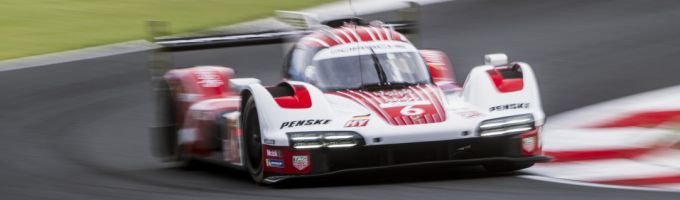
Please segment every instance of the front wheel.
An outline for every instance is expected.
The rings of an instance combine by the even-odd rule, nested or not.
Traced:
[[[509,172],[516,171],[528,168],[534,165],[534,163],[495,163],[491,164],[485,164],[484,167],[487,171],[492,172]]]
[[[256,108],[254,100],[251,96],[247,101],[243,109],[242,123],[244,136],[245,150],[244,154],[246,167],[253,180],[258,183],[262,183],[265,177],[264,170],[263,171],[262,152],[261,131],[259,123],[259,119]]]

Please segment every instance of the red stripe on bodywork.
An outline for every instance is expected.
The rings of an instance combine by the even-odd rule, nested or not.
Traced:
[[[554,158],[553,162],[559,162],[582,161],[590,160],[613,159],[632,159],[651,152],[658,149],[656,148],[648,148],[639,148],[617,149],[591,150],[584,150],[580,151],[576,150],[572,151],[546,151],[545,154]]]
[[[349,92],[340,92],[332,93],[349,99],[350,99],[364,106],[365,108],[369,108],[375,111],[382,117],[386,116],[386,114],[381,110],[377,107],[375,105],[372,101],[366,99],[366,97],[356,94],[355,94],[351,91]],[[384,118],[391,124],[398,123],[395,119],[389,118]]]
[[[290,84],[294,92],[294,96],[289,96],[275,97],[274,99],[279,106],[283,108],[298,109],[311,108],[312,102],[309,92],[305,86],[303,85]]]
[[[326,42],[330,46],[334,46],[340,44],[355,43],[360,41],[364,42],[377,41],[387,41],[387,40],[404,42],[407,41],[403,35],[391,29],[385,28],[380,27],[380,28],[369,26],[361,26],[348,25],[338,28],[325,30],[317,33],[313,33],[304,37],[310,37],[322,40]],[[303,42],[302,45],[313,47],[317,47],[320,46],[316,43],[310,42]],[[356,33],[357,35],[353,35]],[[357,38],[358,34],[359,38]]]
[[[655,127],[666,123],[673,122],[677,123],[680,122],[680,111],[656,111],[652,112],[645,112],[635,113],[621,118],[590,126],[592,128],[610,128],[633,127]]]
[[[428,88],[431,93],[429,93],[433,96],[429,99],[432,101],[437,101],[433,103],[437,109],[437,112],[439,116],[441,116],[440,120],[443,121],[445,120],[445,110],[442,104],[441,100],[442,98],[437,91],[439,89],[429,85],[425,86]]]
[[[500,69],[496,68],[492,69],[487,71],[487,72],[491,78],[496,87],[498,91],[503,93],[512,92],[518,91],[523,89],[524,84],[523,83],[523,78],[503,78],[503,77],[499,71]],[[503,70],[510,70],[508,69],[502,69]]]

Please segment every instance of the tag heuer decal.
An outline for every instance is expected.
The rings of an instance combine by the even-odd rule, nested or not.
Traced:
[[[302,170],[308,167],[309,165],[309,156],[305,155],[300,155],[302,156],[292,156],[293,164],[294,167],[299,170]]]
[[[527,152],[533,152],[535,149],[536,145],[536,141],[535,137],[530,137],[526,138],[523,138],[522,141],[522,148]]]

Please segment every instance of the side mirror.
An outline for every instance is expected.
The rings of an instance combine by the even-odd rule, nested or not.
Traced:
[[[507,65],[508,63],[508,56],[505,54],[501,53],[497,53],[495,54],[486,54],[484,57],[484,64],[487,65],[500,66]]]
[[[239,92],[246,88],[248,85],[253,84],[259,84],[260,82],[260,80],[255,78],[234,78],[229,80],[230,86],[233,91]]]

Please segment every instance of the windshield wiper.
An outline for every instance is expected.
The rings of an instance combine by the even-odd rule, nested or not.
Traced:
[[[371,52],[371,57],[375,68],[378,74],[378,77],[380,82],[379,83],[381,86],[386,85],[390,84],[389,83],[386,76],[385,72],[381,63],[380,62],[378,57],[372,48],[369,48]]]

